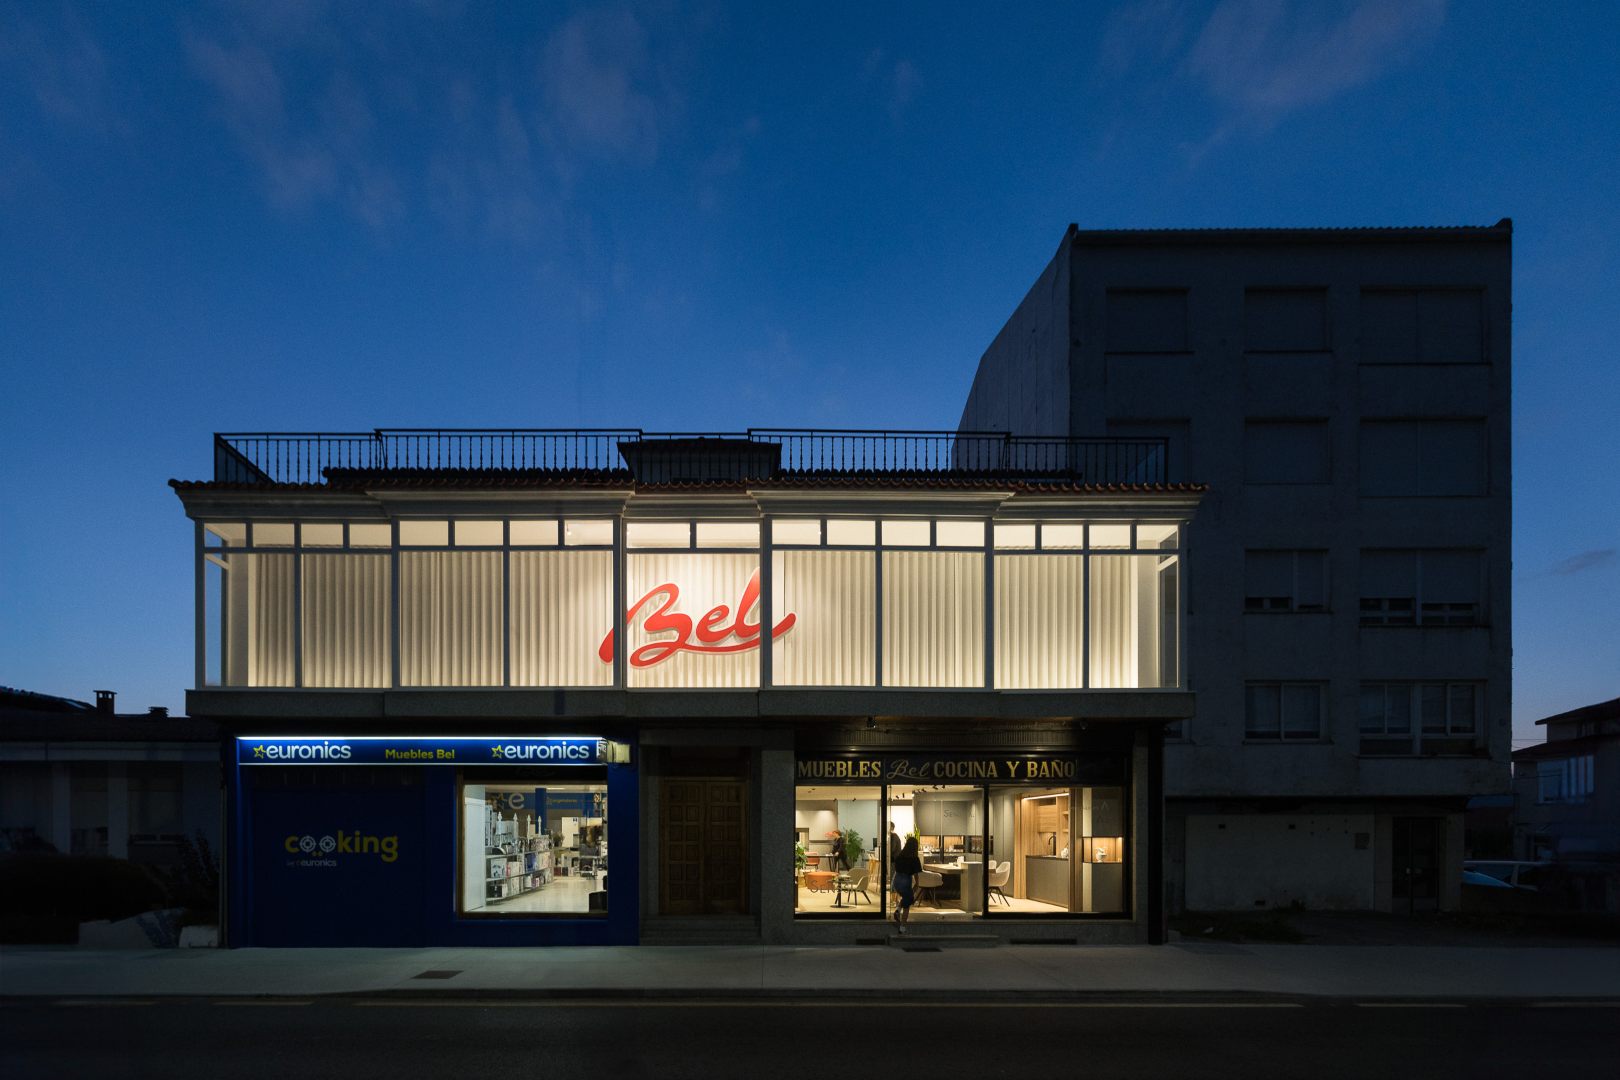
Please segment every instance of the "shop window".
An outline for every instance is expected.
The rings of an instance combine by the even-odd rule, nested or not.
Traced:
[[[881,815],[882,787],[875,786],[800,785],[795,791],[794,823],[795,915],[853,916],[882,914],[885,904],[884,885],[888,871],[886,855],[886,828]]]
[[[392,526],[385,523],[354,523],[349,526],[349,543],[351,547],[389,548],[393,546]]]
[[[598,770],[585,779],[580,771],[537,770],[519,773],[502,770],[497,780],[482,772],[462,774],[460,789],[460,884],[458,910],[463,915],[524,917],[606,915],[609,852],[607,787]]]
[[[304,523],[300,530],[300,542],[303,547],[315,547],[338,548],[343,547],[343,525],[339,523]]]
[[[536,547],[554,547],[558,545],[559,539],[558,523],[554,520],[514,520],[509,523],[510,544],[515,547],[521,546]]]

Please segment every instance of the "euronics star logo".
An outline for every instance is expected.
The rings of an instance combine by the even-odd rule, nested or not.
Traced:
[[[503,751],[501,745],[491,746],[493,758],[499,759],[503,757]]]
[[[253,748],[254,757],[262,759],[265,757],[265,747],[261,744]]]

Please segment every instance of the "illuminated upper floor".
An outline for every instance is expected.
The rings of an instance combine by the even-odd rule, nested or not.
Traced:
[[[697,438],[624,432],[380,432],[365,436],[220,436],[213,481],[173,483],[196,526],[198,689],[670,689],[730,691],[784,688],[1061,691],[1185,689],[1183,553],[1201,487],[1163,483],[1163,445],[1153,440],[1016,440],[997,435],[780,432]]]

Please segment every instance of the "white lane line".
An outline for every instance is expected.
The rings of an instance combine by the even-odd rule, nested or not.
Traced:
[[[763,1001],[695,1000],[667,1001],[642,999],[584,999],[511,1001],[446,999],[430,1000],[381,1000],[355,1000],[355,1007],[409,1007],[423,1008],[452,1007],[577,1008],[786,1008],[790,1009],[869,1008],[987,1009],[1002,1008],[1023,1010],[1092,1008],[1113,1009],[1153,1008],[1208,1009],[1217,1008],[1304,1008],[1299,1002],[913,1002],[849,1000],[839,1001]]]

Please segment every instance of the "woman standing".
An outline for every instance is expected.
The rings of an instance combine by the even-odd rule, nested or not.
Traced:
[[[918,852],[918,841],[916,836],[908,836],[901,851],[894,861],[893,869],[894,873],[892,886],[900,901],[894,913],[893,918],[899,934],[904,935],[907,931],[910,909],[914,901],[913,883],[916,874],[920,873],[922,868]]]

